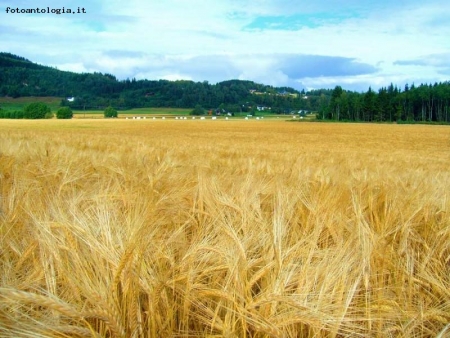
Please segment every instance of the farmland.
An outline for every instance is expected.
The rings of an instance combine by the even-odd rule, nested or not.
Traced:
[[[353,124],[287,123],[283,121],[117,120],[76,119],[70,120],[0,120],[0,337],[353,337],[446,337],[450,331],[450,127],[446,126]]]
[[[18,110],[23,110],[29,103],[41,102],[49,106],[54,114],[61,107],[60,104],[63,98],[55,97],[22,97],[18,98],[0,97],[0,108],[11,111]],[[134,108],[136,109],[122,110],[119,113],[119,117],[123,118],[134,115],[139,116],[162,116],[183,115],[187,115],[193,109],[177,108]],[[103,109],[94,110],[90,109],[86,110],[74,110],[74,118],[103,118]]]
[[[118,118],[123,118],[123,119],[136,117],[157,118],[165,117],[170,118],[174,118],[178,116],[188,116],[193,109],[191,108],[181,108],[160,107],[156,108],[137,108],[118,111]],[[39,102],[44,103],[50,108],[52,113],[56,114],[57,110],[62,107],[60,105],[62,98],[54,97],[22,97],[18,98],[0,97],[0,109],[3,109],[7,111],[23,111],[28,104]],[[104,109],[98,109],[96,110],[90,109],[84,110],[73,110],[73,118],[78,119],[102,119],[104,116]],[[257,116],[266,118],[291,119],[292,115],[284,115],[273,114],[267,111],[257,112]],[[244,118],[249,113],[243,112],[239,113],[236,113],[236,118]],[[312,114],[306,117],[307,120],[315,119],[315,114]],[[218,118],[225,118],[222,116]]]

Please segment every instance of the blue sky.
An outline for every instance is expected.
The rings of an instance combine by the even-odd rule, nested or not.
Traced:
[[[44,1],[0,0],[0,50],[19,55],[38,63],[76,72],[99,72],[115,74],[119,79],[131,78],[142,79],[186,79],[213,83],[230,79],[243,79],[276,86],[289,86],[299,89],[334,88],[337,84],[349,90],[366,91],[370,85],[374,89],[393,83],[402,87],[407,83],[431,83],[450,80],[450,2],[439,0],[415,1],[317,0],[313,1],[243,0],[214,1],[194,0],[124,1],[74,0],[55,2]],[[42,8],[74,10],[84,8],[87,14],[36,14],[5,13],[8,7],[12,9]]]

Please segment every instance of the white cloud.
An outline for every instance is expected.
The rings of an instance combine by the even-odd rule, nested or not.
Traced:
[[[65,15],[29,15],[0,13],[0,43],[4,50],[37,62],[72,71],[98,71],[111,73],[120,78],[180,78],[214,82],[234,78],[248,79],[275,85],[298,85],[330,87],[338,84],[364,90],[370,85],[374,87],[400,82],[443,81],[450,68],[444,59],[438,59],[421,66],[398,63],[423,59],[424,55],[449,55],[450,23],[447,19],[450,12],[450,3],[436,0],[424,2],[415,0],[395,2],[383,0],[375,4],[371,1],[345,1],[333,0],[302,3],[293,0],[217,1],[194,0],[190,1],[178,0],[145,1],[141,0],[118,1],[80,0],[65,2],[64,7],[85,7],[87,14]],[[245,29],[260,16],[279,17],[280,22],[293,15],[313,16],[316,24],[292,30]],[[323,73],[310,69],[309,73],[304,69],[306,60],[313,67],[336,66],[334,74],[330,69]],[[28,1],[14,1],[14,7],[30,7]],[[38,0],[32,6],[47,7],[48,3]],[[291,64],[284,64],[287,54],[298,56],[290,60]],[[10,2],[0,0],[2,8],[12,6]],[[316,58],[315,63],[304,56]],[[330,60],[329,64],[324,65],[323,60]]]

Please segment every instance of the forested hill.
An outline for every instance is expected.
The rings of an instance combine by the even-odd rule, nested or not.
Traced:
[[[198,104],[208,109],[222,107],[228,110],[236,111],[257,105],[271,107],[273,112],[288,112],[292,110],[317,110],[321,92],[311,93],[311,97],[307,98],[301,93],[291,88],[286,87],[278,88],[248,81],[234,80],[225,81],[214,85],[207,82],[155,80],[140,80],[130,79],[119,81],[114,75],[97,73],[78,73],[63,71],[54,68],[36,64],[22,57],[7,53],[0,53],[0,96],[20,97],[29,96],[38,96],[75,97],[74,101],[65,103],[76,109],[82,109],[103,108],[110,105],[120,109],[140,107],[178,107],[191,108]]]

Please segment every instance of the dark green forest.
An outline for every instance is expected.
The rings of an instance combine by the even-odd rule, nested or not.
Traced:
[[[318,120],[377,122],[429,122],[446,123],[450,122],[450,82],[414,85],[407,85],[402,89],[393,84],[375,91],[370,88],[364,93],[343,90],[339,85],[332,89],[323,89],[300,92],[290,87],[274,87],[249,81],[231,80],[213,84],[206,82],[155,80],[138,80],[134,79],[118,80],[114,75],[98,73],[78,73],[63,71],[34,63],[22,57],[7,53],[0,53],[0,96],[8,96],[13,98],[35,96],[52,96],[64,98],[75,97],[72,103],[63,98],[60,104],[76,110],[93,109],[102,110],[109,106],[122,110],[131,108],[154,107],[192,108],[198,105],[206,109],[215,109],[219,108],[232,112],[242,112],[255,111],[257,106],[271,107],[271,112],[280,114],[296,112],[300,110],[316,112]]]
[[[416,87],[414,84],[408,85],[402,90],[392,84],[387,87],[382,87],[376,92],[369,88],[366,93],[358,93],[346,91],[339,86],[335,87],[331,94],[326,105],[321,106],[318,112],[318,119],[343,121],[392,122],[450,122],[450,82],[427,84],[422,84]]]

